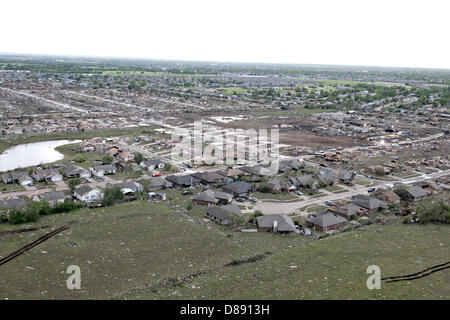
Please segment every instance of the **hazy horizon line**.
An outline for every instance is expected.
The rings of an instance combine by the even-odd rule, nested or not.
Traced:
[[[346,67],[373,68],[405,69],[415,69],[443,71],[450,71],[450,68],[440,67],[410,67],[386,65],[361,65],[357,64],[353,65],[345,64],[315,63],[282,62],[271,62],[249,61],[235,61],[213,60],[201,60],[179,59],[156,58],[131,56],[97,55],[71,54],[47,53],[4,52],[0,52],[0,56],[16,55],[21,56],[53,57],[72,58],[105,59],[103,60],[112,59],[137,60],[152,61],[177,62],[215,63],[232,64],[244,64],[267,65],[279,65],[302,66]]]

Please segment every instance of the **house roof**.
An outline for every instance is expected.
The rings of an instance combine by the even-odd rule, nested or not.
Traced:
[[[395,202],[400,200],[400,198],[396,193],[391,190],[387,190],[382,188],[378,188],[374,193],[374,195],[380,195],[385,198],[383,199],[390,202]]]
[[[353,176],[352,172],[348,170],[342,169],[337,169],[335,172],[336,175],[339,179],[344,180],[351,180]]]
[[[0,208],[7,208],[14,209],[18,209],[22,207],[26,204],[24,198],[9,198],[5,199],[1,199],[0,202]]]
[[[41,200],[44,201],[51,201],[60,200],[64,199],[68,197],[63,191],[57,191],[53,192],[46,192],[39,195]]]
[[[272,189],[276,189],[281,187],[281,181],[278,179],[273,179],[271,180],[267,183],[267,186]]]
[[[327,173],[325,174],[320,174],[317,176],[320,181],[325,184],[327,184],[335,181],[336,175],[332,173]]]
[[[277,230],[283,232],[294,232],[297,230],[295,226],[295,225],[290,217],[284,214],[270,214],[268,215],[260,216],[255,219],[257,219],[257,223],[260,228],[272,228],[274,224],[274,221],[277,221]]]
[[[147,180],[150,182],[150,187],[159,188],[169,188],[173,186],[174,185],[170,182],[161,177],[152,177]],[[144,181],[146,180],[141,180]],[[141,181],[140,179],[139,181]]]
[[[223,208],[228,211],[232,213],[237,216],[243,216],[243,214],[240,209],[238,205],[234,204],[229,204],[222,207]]]
[[[238,168],[228,168],[224,170],[220,170],[216,171],[218,173],[226,177],[231,177],[243,175],[247,175],[250,174]]]
[[[224,176],[216,172],[197,172],[193,174],[190,175],[192,176],[203,181],[208,183],[219,182],[223,180],[224,178]]]
[[[346,219],[337,215],[333,214],[329,212],[320,212],[322,213],[318,213],[307,219],[307,221],[311,222],[312,224],[317,225],[323,228],[334,225],[342,223],[347,221]]]
[[[236,205],[237,209],[232,205],[222,206],[212,205],[214,206],[210,206],[206,209],[206,213],[219,219],[222,220],[228,219],[229,217],[233,215],[242,216],[242,214],[237,206]]]
[[[299,185],[306,186],[312,185],[314,183],[314,179],[313,179],[312,175],[304,175],[296,177]]]
[[[337,212],[347,217],[351,217],[357,215],[362,212],[362,208],[361,207],[350,203],[351,204],[349,204],[345,206],[332,206],[328,208],[328,211],[333,212]]]
[[[54,175],[59,174],[58,169],[54,168],[50,168],[48,169],[37,169],[33,171],[33,176],[38,177],[36,178],[40,179],[47,177],[50,177]]]
[[[148,167],[154,165],[152,166],[157,166],[162,163],[164,163],[161,160],[157,159],[150,159],[142,162],[143,166]]]
[[[387,203],[378,199],[364,195],[356,195],[352,197],[352,200],[353,204],[354,204],[367,209],[370,210],[382,208],[385,209],[389,206],[388,205]]]
[[[81,186],[80,186],[73,191],[79,195],[84,195],[88,193],[93,190],[95,190],[92,187],[86,184]]]
[[[279,163],[283,163],[283,164],[288,166],[292,168],[300,168],[304,165],[301,162],[296,159],[289,159],[291,160],[286,160]]]
[[[194,200],[208,202],[213,203],[217,203],[218,201],[215,197],[214,192],[210,190],[206,190],[206,191],[201,192],[191,199]]]
[[[28,172],[27,172],[23,170],[18,170],[20,171],[14,171],[7,173],[2,174],[2,178],[16,180],[18,180],[22,178],[29,178]]]
[[[190,186],[193,184],[198,183],[201,181],[200,180],[192,176],[188,175],[180,175],[174,176],[176,175],[173,175],[169,176],[165,179],[175,184],[185,186]]]
[[[406,189],[409,194],[413,197],[415,198],[418,197],[423,197],[427,195],[426,191],[423,190],[423,189],[416,186],[413,186]]]
[[[61,171],[65,176],[82,173],[82,172],[86,172],[88,171],[80,167],[73,165],[67,165],[61,167]]]
[[[223,185],[223,189],[237,194],[245,193],[249,192],[252,188],[252,185],[249,183],[242,181],[237,181],[233,182],[224,186]]]
[[[213,190],[214,196],[217,199],[222,200],[226,200],[230,201],[234,198],[229,193],[221,192],[222,191]]]

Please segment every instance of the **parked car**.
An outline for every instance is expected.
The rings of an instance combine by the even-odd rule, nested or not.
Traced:
[[[333,203],[332,202],[327,200],[326,202],[325,200],[325,204],[329,206],[331,206]]]
[[[367,178],[371,179],[375,179],[374,176],[370,175],[368,175]]]
[[[376,188],[375,187],[371,187],[367,189],[369,190],[368,191],[369,193],[375,191]]]
[[[163,175],[159,172],[155,172],[157,173],[153,173],[152,176],[153,177],[157,177]]]
[[[85,180],[85,181],[89,183],[93,182],[91,181],[93,180],[88,177],[87,177],[83,179]]]
[[[320,163],[320,166],[324,167],[328,167],[328,165],[324,163]]]
[[[249,197],[248,200],[255,203],[255,202],[259,201],[257,199],[253,197]]]
[[[246,199],[240,197],[235,199],[237,202],[244,202],[245,200]]]
[[[193,195],[193,192],[190,190],[185,190],[187,191],[183,191],[182,195]]]
[[[303,194],[301,191],[297,191],[296,193],[297,195],[302,196]]]

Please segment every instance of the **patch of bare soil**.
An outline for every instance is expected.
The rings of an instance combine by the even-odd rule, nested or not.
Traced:
[[[345,136],[318,136],[316,135],[298,131],[291,131],[284,133],[280,133],[280,143],[285,144],[289,144],[295,146],[308,146],[331,147],[335,148],[337,147],[341,147],[345,148],[355,146],[354,138]]]

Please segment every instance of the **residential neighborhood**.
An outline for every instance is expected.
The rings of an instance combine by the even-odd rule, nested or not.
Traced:
[[[115,300],[152,299],[241,299],[246,300],[311,299],[448,299],[445,265],[449,258],[448,227],[450,216],[450,156],[449,70],[320,65],[289,65],[240,63],[61,57],[34,57],[0,54],[0,267],[6,276],[0,278],[0,299],[108,299]],[[66,290],[67,267],[80,266],[82,283],[80,290]],[[381,290],[367,290],[368,267],[375,265],[381,267]],[[392,282],[387,278],[436,270],[420,278]]]

